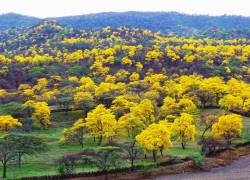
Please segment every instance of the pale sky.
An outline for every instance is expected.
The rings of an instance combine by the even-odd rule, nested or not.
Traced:
[[[250,16],[250,0],[0,0],[0,14],[11,12],[20,13],[20,14],[34,16],[43,18],[46,17],[55,17],[75,15],[89,14],[90,13],[107,12],[142,11],[175,11],[190,14],[198,14],[221,15],[237,15]]]

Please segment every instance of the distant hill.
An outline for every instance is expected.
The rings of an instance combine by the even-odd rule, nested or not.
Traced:
[[[176,28],[180,28],[180,32],[183,29],[192,31],[199,30],[205,30],[216,27],[220,28],[233,29],[244,29],[250,28],[250,17],[234,16],[217,16],[195,15],[188,15],[175,12],[124,12],[120,13],[114,12],[110,12],[108,13],[101,13],[69,17],[53,18],[57,20],[61,23],[65,25],[69,25],[73,27],[78,28],[97,29],[108,26],[115,27],[124,26],[149,29],[155,31],[168,32],[172,30],[176,31]]]
[[[73,16],[54,18],[49,18],[57,21],[61,24],[66,26],[75,28],[79,29],[94,30],[98,30],[104,27],[109,26],[113,28],[121,26],[126,26],[130,28],[139,28],[148,29],[156,32],[167,33],[171,33],[179,35],[190,36],[198,36],[218,38],[233,38],[250,37],[250,17],[236,16],[226,16],[228,15],[220,16],[194,15],[190,15],[173,12],[110,12],[106,13],[102,13],[92,14],[77,16]],[[41,19],[15,14],[7,14],[3,15],[0,15],[0,30],[16,27],[25,27],[39,23]]]
[[[28,27],[36,24],[42,21],[41,20],[41,19],[33,17],[20,15],[19,14],[11,13],[7,13],[9,14],[4,14],[0,15],[0,30],[4,30],[14,28],[19,28]]]

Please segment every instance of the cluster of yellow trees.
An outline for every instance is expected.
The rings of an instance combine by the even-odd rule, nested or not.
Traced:
[[[249,114],[250,108],[250,88],[249,84],[248,84],[243,81],[239,81],[235,79],[230,79],[227,83],[226,87],[227,89],[227,93],[224,97],[220,99],[219,104],[222,107],[230,111],[232,111]]]
[[[172,142],[174,139],[181,144],[184,150],[188,142],[193,142],[195,138],[197,129],[200,125],[199,111],[199,107],[214,106],[221,105],[222,109],[225,107],[221,104],[233,88],[232,82],[244,84],[247,88],[248,86],[245,82],[232,79],[225,81],[221,78],[217,77],[205,78],[197,75],[185,76],[181,76],[174,79],[168,77],[162,74],[152,74],[147,76],[142,80],[138,80],[132,81],[127,84],[123,83],[115,83],[116,78],[112,78],[108,77],[108,82],[103,82],[98,85],[88,77],[84,77],[79,80],[75,76],[68,79],[77,83],[74,99],[75,104],[81,103],[86,104],[94,101],[98,104],[94,109],[87,113],[86,118],[80,119],[70,128],[64,130],[64,134],[61,140],[64,143],[72,141],[80,141],[83,147],[83,138],[86,134],[90,134],[95,140],[98,139],[100,143],[105,139],[107,141],[112,141],[113,139],[128,138],[133,140],[147,151],[152,151],[155,158],[156,153],[172,146]],[[210,129],[212,136],[218,139],[223,139],[229,143],[231,142],[232,138],[239,137],[243,126],[241,116],[234,114],[225,114],[215,120],[208,118],[207,123],[211,125]],[[114,96],[110,105],[101,103],[103,99],[108,94]],[[144,91],[137,93],[139,84]],[[243,86],[238,89],[244,91]],[[230,111],[235,109],[225,109]]]
[[[136,103],[141,99],[148,99],[158,106],[162,104],[159,115],[161,118],[173,114],[172,112],[180,111],[184,110],[188,112],[196,112],[197,107],[218,106],[218,105],[230,111],[243,112],[249,112],[250,93],[249,92],[250,85],[243,81],[232,78],[230,80],[226,81],[219,77],[204,78],[198,75],[185,76],[181,76],[174,79],[161,74],[151,74],[142,79],[133,80],[128,83],[122,83],[120,82],[116,83],[117,79],[116,77],[109,75],[106,77],[105,81],[97,85],[89,78],[84,77],[79,80],[75,77],[69,77],[70,81],[78,82],[79,86],[75,90],[74,100],[76,104],[82,102],[92,101],[95,99],[99,99],[108,94],[114,94],[113,106],[111,108],[117,114],[121,114],[121,111],[125,111],[133,105],[133,99]],[[120,110],[117,106],[123,106]],[[141,90],[140,94],[135,93]]]
[[[2,82],[10,82],[6,87],[18,86],[14,89],[0,89],[0,100],[9,102],[8,98],[16,99],[20,103],[31,109],[29,116],[35,124],[47,127],[51,125],[50,116],[52,107],[70,109],[79,109],[83,111],[83,117],[75,122],[71,127],[64,130],[61,141],[65,143],[75,141],[83,146],[85,134],[89,134],[94,140],[103,141],[111,141],[118,138],[127,138],[131,139],[147,151],[152,151],[155,158],[157,152],[172,146],[173,141],[178,141],[184,150],[188,142],[194,141],[199,120],[199,108],[214,107],[220,107],[231,112],[250,115],[250,85],[245,82],[250,74],[250,70],[247,65],[250,57],[250,41],[246,39],[220,40],[216,39],[197,39],[163,35],[146,30],[132,29],[121,27],[114,30],[108,27],[99,31],[89,32],[66,29],[56,25],[46,23],[38,26],[31,30],[32,37],[28,38],[29,32],[8,41],[2,45],[6,52],[0,54],[0,73]],[[207,130],[211,131],[213,137],[226,140],[229,144],[232,138],[240,136],[242,127],[242,118],[235,114],[227,114],[217,118],[207,119]],[[21,126],[20,122],[10,116],[0,116],[0,127],[6,130],[12,127]],[[45,32],[49,29],[54,36]],[[17,76],[23,73],[24,78]],[[34,73],[35,78],[30,77]],[[12,45],[17,48],[11,49]],[[22,43],[22,47],[17,46]]]
[[[50,109],[47,103],[43,102],[41,102],[27,101],[24,105],[28,107],[34,108],[33,112],[30,115],[34,124],[42,127],[47,127],[51,125],[50,116]],[[21,119],[14,118],[10,115],[3,115],[1,116],[0,117],[0,129],[7,131],[12,128],[19,127],[21,127],[22,126]]]
[[[47,102],[52,99],[56,99],[56,95],[59,94],[59,90],[55,89],[51,89],[53,90],[47,88],[48,82],[49,81],[45,78],[42,78],[38,79],[37,84],[32,87],[28,84],[21,84],[18,89],[18,91],[14,93],[10,93],[3,89],[0,90],[0,97],[7,99],[8,99],[9,96],[14,96],[16,100],[17,99],[22,96],[22,102],[24,107],[28,109],[28,116],[31,117],[33,123],[36,125],[43,127],[47,127],[51,125],[50,117],[51,111],[51,110]],[[21,126],[14,122],[18,121],[18,120],[9,115],[7,116],[0,116],[2,118],[0,123],[6,124],[6,129],[7,128],[10,127]],[[5,125],[2,125],[1,125],[1,127],[3,126],[3,129]],[[9,126],[6,123],[9,122]]]
[[[173,139],[180,143],[184,150],[188,142],[194,142],[197,128],[200,122],[195,116],[187,113],[182,113],[173,120],[172,122],[166,119],[158,121],[154,118],[154,109],[151,101],[145,99],[139,104],[137,104],[129,108],[129,112],[117,119],[114,113],[111,109],[107,109],[104,105],[100,104],[93,110],[88,113],[86,118],[77,120],[70,129],[65,129],[61,141],[62,143],[78,141],[82,146],[87,133],[91,135],[94,139],[98,139],[100,144],[104,140],[110,141],[115,139],[119,141],[124,138],[127,138],[138,143],[137,144],[144,148],[145,152],[153,151],[153,157],[156,161],[157,152],[162,151],[172,146]],[[243,125],[241,115],[229,114],[227,115],[223,115],[215,120],[210,128],[213,137],[224,140],[230,144],[232,139],[241,135]]]
[[[53,39],[53,42],[47,35],[48,40],[40,45],[36,44],[30,44],[27,48],[25,52],[19,53],[15,53],[11,56],[4,54],[0,54],[0,64],[7,65],[11,63],[30,64],[38,65],[37,64],[54,62],[68,64],[84,63],[88,65],[91,71],[91,76],[105,76],[109,74],[114,74],[120,73],[111,69],[118,65],[120,66],[119,70],[126,71],[131,74],[135,72],[139,73],[144,72],[151,72],[151,71],[164,73],[168,71],[166,66],[171,66],[178,62],[187,63],[194,63],[201,62],[207,66],[223,66],[227,74],[231,74],[234,69],[229,65],[233,61],[239,62],[239,67],[244,73],[248,75],[250,71],[247,65],[247,62],[250,56],[250,49],[249,40],[245,39],[220,40],[214,39],[196,39],[173,36],[165,36],[145,30],[119,28],[112,30],[109,28],[104,28],[103,30],[94,32],[88,32],[82,31],[74,37],[69,38],[65,35],[66,37],[62,39]],[[40,34],[44,31],[41,30],[49,25],[44,24],[37,28],[34,33]],[[51,27],[57,31],[63,29],[55,25]],[[22,35],[18,41],[27,41]],[[80,45],[88,48],[79,48]],[[68,30],[68,33],[72,33],[72,30]],[[37,43],[35,39],[33,43]]]
[[[14,94],[15,95],[23,98],[23,102],[29,104],[35,104],[28,101],[34,101],[41,104],[37,106],[31,106],[48,109],[48,103],[53,100],[57,100],[63,93],[73,97],[74,105],[82,109],[86,106],[94,107],[95,105],[104,103],[107,107],[111,106],[111,109],[115,114],[118,117],[129,111],[129,108],[142,99],[147,99],[151,101],[154,108],[158,108],[159,112],[156,117],[157,119],[172,118],[167,115],[174,115],[183,112],[187,112],[192,114],[196,112],[198,107],[219,106],[229,111],[248,114],[250,110],[250,85],[243,81],[232,78],[230,80],[226,81],[219,77],[203,78],[202,76],[196,75],[186,76],[186,75],[175,78],[170,78],[162,74],[149,74],[140,79],[138,74],[133,73],[130,77],[130,82],[119,82],[122,76],[117,76],[107,75],[104,81],[99,84],[95,83],[90,77],[85,77],[79,78],[72,76],[65,80],[60,77],[52,77],[49,80],[45,78],[38,79],[37,83],[32,87],[28,84],[21,84],[18,89],[17,93]],[[8,93],[5,89],[0,89],[0,97],[5,98],[9,95],[13,96],[14,93]],[[59,89],[60,84],[64,83],[66,81],[72,83],[73,86]],[[48,80],[51,84],[48,88]],[[110,101],[104,101],[109,97]],[[147,121],[151,121],[151,117],[149,117]],[[49,125],[48,119],[45,124]],[[41,110],[44,112],[48,112],[48,110]],[[90,109],[86,108],[86,112]]]
[[[41,125],[46,126],[51,124],[49,119],[50,111],[48,104],[51,100],[55,100],[59,98],[62,93],[72,97],[72,105],[86,111],[86,113],[97,105],[102,104],[109,108],[116,118],[123,119],[135,117],[143,120],[147,126],[151,123],[165,119],[172,121],[182,113],[186,113],[197,116],[199,107],[203,108],[209,106],[219,106],[227,110],[242,113],[249,113],[250,95],[249,91],[250,85],[242,81],[232,78],[226,81],[219,77],[204,78],[198,75],[182,76],[175,78],[170,78],[162,74],[149,74],[142,78],[133,78],[128,82],[119,82],[121,76],[117,76],[107,75],[104,81],[99,84],[95,83],[90,77],[85,77],[79,78],[72,76],[65,80],[60,77],[53,77],[49,80],[45,78],[38,79],[36,84],[32,87],[26,83],[19,86],[17,96],[22,96],[24,104],[34,108],[32,115]],[[72,83],[72,87],[63,88],[59,90],[58,86],[66,81]],[[3,89],[1,91],[2,96],[7,97],[9,93]],[[133,76],[137,76],[134,72]],[[52,85],[48,86],[49,82]],[[108,96],[110,100],[107,101]]]
[[[60,140],[60,144],[78,144],[83,148],[92,144],[98,145],[93,154],[100,169],[106,171],[112,152],[115,158],[119,156],[130,161],[132,169],[136,160],[144,153],[145,158],[151,153],[154,160],[167,153],[170,148],[174,146],[184,150],[188,147],[201,147],[201,152],[206,155],[217,149],[231,144],[234,139],[241,137],[243,128],[242,115],[250,116],[250,70],[249,66],[250,54],[250,39],[230,39],[232,40],[188,38],[171,35],[164,35],[146,30],[121,27],[114,29],[108,27],[98,31],[87,31],[61,27],[53,21],[46,21],[40,25],[24,30],[12,30],[0,33],[0,130],[3,136],[15,135],[13,143],[19,146],[10,146],[2,141],[2,150],[5,154],[9,153],[13,157],[3,156],[1,161],[5,170],[9,160],[18,159],[21,163],[21,156],[25,155],[25,151],[34,153],[31,146],[38,146],[36,139],[33,143],[26,142],[31,139],[19,136],[22,132],[52,128],[64,127]],[[65,163],[59,170],[64,166],[70,166],[74,165],[71,156],[62,156],[59,162]],[[203,108],[221,108],[221,113],[204,115]],[[61,111],[65,117],[56,113],[51,116],[55,111]],[[57,119],[66,117],[53,123],[53,118]],[[116,155],[114,149],[122,151]],[[21,138],[21,143],[16,143]]]
[[[132,67],[136,68],[139,73],[145,66],[147,71],[151,68],[147,67],[148,64],[155,64],[161,67],[162,72],[167,71],[163,65],[170,62],[180,61],[190,63],[198,61],[202,61],[207,64],[214,65],[218,64],[223,65],[228,73],[231,73],[231,69],[228,66],[231,60],[237,60],[242,63],[243,63],[241,67],[244,72],[249,73],[249,70],[246,64],[250,55],[250,45],[242,44],[233,44],[223,45],[228,43],[226,42],[212,42],[215,40],[208,40],[204,42],[196,41],[192,39],[182,39],[182,45],[178,45],[178,39],[175,37],[168,37],[162,40],[157,39],[154,41],[155,45],[151,47],[144,47],[141,45],[116,45],[106,48],[97,48],[81,50],[77,50],[73,52],[62,52],[59,50],[55,50],[54,55],[44,54],[39,54],[39,52],[33,51],[33,55],[30,56],[16,55],[12,58],[0,54],[0,62],[7,65],[12,62],[31,64],[37,64],[42,62],[75,63],[81,62],[90,64],[90,68],[93,76],[100,76],[110,74],[110,68],[116,64],[120,64],[127,68]],[[122,60],[119,63],[114,59],[118,57]],[[165,49],[160,48],[165,45]],[[69,41],[78,41],[73,39]],[[65,40],[63,42],[68,42],[69,40]],[[124,54],[121,58],[120,54]],[[212,44],[216,43],[216,45]]]

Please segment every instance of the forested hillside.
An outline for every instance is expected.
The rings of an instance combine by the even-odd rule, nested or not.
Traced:
[[[54,20],[45,20],[31,27],[0,31],[0,169],[3,173],[3,177],[7,177],[11,179],[34,176],[56,176],[57,179],[77,176],[78,172],[85,176],[111,172],[118,172],[137,169],[142,171],[143,178],[148,175],[149,170],[155,167],[184,162],[192,160],[194,165],[198,166],[206,160],[207,156],[211,156],[224,149],[231,148],[240,143],[249,142],[250,114],[250,39],[244,38],[224,39],[176,36],[169,34],[165,35],[148,29],[121,27],[107,27],[96,30],[91,30],[66,27]]]
[[[41,23],[41,19],[35,18],[36,17],[25,16],[13,13],[7,13],[9,14],[4,14],[0,15],[0,30],[5,30],[13,28],[20,28],[29,27],[39,23],[40,21]]]
[[[77,76],[82,75],[96,75],[102,77],[108,73],[114,74],[121,70],[127,76],[141,68],[140,73],[142,77],[149,73],[163,73],[170,76],[181,75],[188,75],[196,73],[205,77],[220,76],[228,79],[231,77],[240,77],[247,80],[249,75],[248,60],[250,51],[249,40],[245,39],[220,40],[212,39],[196,39],[180,37],[171,35],[163,36],[148,30],[138,29],[130,29],[123,27],[113,29],[108,27],[98,31],[89,31],[73,29],[61,26],[55,21],[46,21],[34,27],[25,29],[15,30],[11,30],[0,32],[0,45],[1,61],[10,65],[9,70],[5,69],[6,73],[0,80],[0,87],[11,89],[16,88],[22,83],[33,82],[33,79],[44,76],[49,77],[55,75],[59,75],[65,78],[71,75]],[[94,63],[92,59],[96,57],[98,61]],[[18,78],[12,75],[15,73],[19,74]],[[46,66],[42,65],[46,61]],[[6,66],[1,67],[6,69]],[[17,64],[19,68],[16,68]]]
[[[217,16],[217,17],[201,15],[189,15],[172,12],[136,12],[114,13],[106,13],[94,14],[79,16],[56,18],[60,23],[76,28],[93,29],[97,30],[107,26],[116,27],[122,26],[126,26],[132,28],[140,28],[147,29],[158,32],[167,33],[171,33],[175,34],[188,36],[204,34],[207,37],[211,36],[206,32],[209,30],[216,29],[215,37],[222,38],[224,37],[229,38],[231,37],[231,31],[239,31],[238,36],[241,34],[242,37],[249,37],[250,18],[237,16]]]
[[[217,16],[195,15],[190,15],[182,14],[174,12],[129,12],[119,13],[111,12],[109,13],[101,13],[84,15],[78,16],[67,17],[53,18],[49,18],[56,20],[61,24],[66,26],[75,28],[79,29],[94,30],[99,30],[105,27],[109,26],[113,28],[124,26],[131,28],[139,28],[151,30],[156,32],[167,33],[172,33],[177,35],[188,36],[208,37],[215,38],[243,38],[250,37],[250,17],[232,16]],[[8,29],[14,27],[25,27],[37,24],[40,20],[37,18],[33,18],[25,16],[14,14],[6,14],[0,16],[0,30]]]

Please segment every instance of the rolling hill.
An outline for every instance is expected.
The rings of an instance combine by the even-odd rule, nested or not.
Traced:
[[[0,15],[0,30],[5,30],[13,28],[21,28],[31,26],[36,24],[42,21],[41,20],[41,19],[33,17],[28,16],[24,16],[19,14],[11,13],[7,13],[9,14],[4,14]]]
[[[121,26],[125,26],[131,28],[137,28],[148,29],[157,32],[166,33],[170,33],[178,35],[187,36],[212,37],[213,38],[250,38],[250,17],[236,16],[226,16],[228,15],[220,16],[194,15],[190,15],[173,12],[108,12],[106,13],[100,13],[66,17],[52,18],[48,18],[52,20],[57,20],[61,24],[66,26],[75,28],[79,29],[94,30],[98,30],[104,27],[109,26],[113,28]],[[16,28],[32,26],[42,21],[42,19],[10,13],[11,14],[6,14],[0,15],[0,30],[4,30],[12,28]]]

